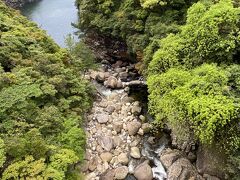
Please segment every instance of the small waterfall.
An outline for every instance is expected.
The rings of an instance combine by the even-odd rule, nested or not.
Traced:
[[[164,150],[168,143],[168,139],[164,136],[160,139],[159,139],[158,143],[153,145],[149,144],[146,140],[144,143],[142,151],[142,155],[146,157],[151,161],[152,165],[153,176],[155,180],[163,180],[167,178],[167,174],[160,160],[159,161],[160,157],[159,156],[163,150]]]

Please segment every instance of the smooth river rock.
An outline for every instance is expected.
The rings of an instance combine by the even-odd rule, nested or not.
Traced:
[[[107,152],[103,153],[100,155],[100,156],[103,162],[110,162],[112,159],[113,155],[111,153]]]
[[[104,113],[100,114],[99,113],[96,117],[97,121],[101,124],[107,123],[109,120],[109,115]]]
[[[129,161],[129,159],[127,153],[121,153],[118,157],[118,162],[124,165],[127,165]]]
[[[99,143],[103,149],[105,149],[107,151],[111,151],[113,147],[113,141],[111,137],[106,136],[104,137],[100,137],[99,139]]]
[[[136,159],[138,159],[142,156],[141,155],[140,151],[138,147],[132,147],[131,150],[130,154],[131,156],[132,157]]]
[[[153,179],[153,175],[152,168],[147,164],[149,163],[145,162],[137,166],[134,172],[134,176],[138,179],[136,180],[151,180]]]
[[[128,167],[126,166],[120,166],[122,167],[117,167],[119,168],[115,169],[115,174],[114,178],[118,180],[122,180],[125,179],[128,174]]]
[[[136,135],[141,126],[141,123],[137,121],[133,121],[127,124],[127,128],[129,135]]]

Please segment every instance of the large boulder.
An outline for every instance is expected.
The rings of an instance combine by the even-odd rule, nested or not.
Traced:
[[[127,153],[121,153],[118,157],[118,162],[124,165],[127,165],[129,161],[129,159]]]
[[[103,137],[99,137],[98,142],[101,147],[105,150],[109,152],[110,151],[111,151],[114,146],[113,145],[113,141],[111,137],[105,136]]]
[[[109,88],[116,89],[114,88],[118,88],[119,84],[119,82],[116,77],[112,76],[110,76],[104,83],[105,86]]]
[[[138,131],[141,127],[141,123],[136,120],[135,120],[131,122],[130,121],[127,125],[127,128],[129,135],[136,135]]]
[[[115,175],[115,171],[116,170],[112,169],[110,170],[109,170],[104,173],[100,176],[100,180],[113,180]]]
[[[100,158],[101,158],[103,162],[110,162],[112,159],[113,155],[109,152],[104,152],[106,153],[102,153],[100,156]]]
[[[167,149],[163,151],[160,157],[160,159],[164,167],[167,169],[178,159],[181,157],[182,157],[182,153],[179,151],[177,150]]]
[[[152,168],[147,164],[149,163],[145,162],[143,163],[139,165],[138,165],[134,171],[134,175],[137,179],[138,180],[151,180],[153,179],[153,175]]]
[[[102,114],[98,114],[96,117],[97,121],[101,124],[107,123],[109,120],[109,115],[105,113],[100,113]]]
[[[199,173],[204,174],[210,174],[208,175],[219,177],[220,179],[224,179],[225,175],[224,170],[223,172],[226,162],[226,158],[224,154],[219,151],[219,148],[212,146],[200,146],[198,149],[197,153],[197,157],[196,166]]]
[[[196,169],[191,163],[188,159],[184,158],[180,158],[172,164],[169,168],[167,172],[168,176],[168,180],[204,180],[198,173]]]
[[[130,156],[136,159],[138,159],[142,156],[141,155],[140,151],[138,147],[132,147],[130,152]]]
[[[97,82],[102,83],[105,81],[105,73],[103,72],[98,72],[98,73],[95,78]]]
[[[126,178],[128,174],[128,167],[126,166],[122,166],[115,169],[115,174],[114,178],[118,180],[121,180]]]

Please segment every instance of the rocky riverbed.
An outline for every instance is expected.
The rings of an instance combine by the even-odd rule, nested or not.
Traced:
[[[215,168],[218,156],[211,151],[197,147],[197,145],[189,136],[185,141],[181,141],[176,137],[173,129],[167,133],[162,133],[156,137],[151,132],[152,126],[146,113],[146,102],[140,102],[129,93],[143,88],[147,89],[145,81],[138,73],[136,62],[130,60],[125,50],[125,45],[117,41],[106,39],[92,34],[86,36],[86,42],[90,45],[96,56],[101,61],[101,67],[95,71],[90,71],[85,77],[91,80],[96,88],[97,94],[91,111],[87,116],[86,126],[87,144],[85,160],[82,170],[86,176],[86,180],[112,180],[117,179],[136,180],[166,180],[219,180],[219,171]],[[209,162],[213,157],[216,161]],[[146,93],[141,96],[147,96]]]
[[[153,179],[153,173],[148,160],[142,156],[141,152],[142,142],[142,138],[150,129],[150,124],[146,122],[145,116],[141,114],[142,108],[139,102],[128,96],[128,87],[129,83],[120,81],[123,79],[127,79],[128,73],[124,75],[127,70],[131,69],[131,65],[123,67],[122,68],[123,62],[118,61],[113,65],[114,69],[109,68],[105,73],[103,69],[97,72],[93,70],[90,74],[90,78],[95,81],[95,85],[98,93],[98,97],[94,103],[92,109],[87,118],[87,125],[86,129],[87,135],[87,149],[86,160],[84,170],[87,174],[86,179],[124,179],[134,177],[134,176],[140,179]]]
[[[131,71],[132,64],[125,63],[118,61],[111,65],[105,65],[97,71],[91,71],[86,78],[91,79],[96,88],[98,94],[91,111],[88,115],[86,124],[87,144],[85,162],[82,168],[86,176],[86,180],[103,180],[124,179],[135,180],[133,179],[144,180],[150,180],[154,179],[159,180],[167,179],[172,180],[179,179],[183,180],[188,179],[197,180],[208,179],[217,180],[217,178],[206,174],[202,176],[198,173],[197,169],[192,163],[195,159],[194,155],[191,156],[178,150],[168,148],[170,139],[163,135],[158,139],[150,135],[151,124],[147,121],[140,102],[129,96],[129,86],[133,83],[123,81],[122,74],[127,72],[128,77]],[[134,79],[134,83],[139,85],[143,81]]]

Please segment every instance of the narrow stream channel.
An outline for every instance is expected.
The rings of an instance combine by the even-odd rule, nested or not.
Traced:
[[[72,34],[77,31],[71,24],[72,23],[77,23],[78,19],[78,11],[74,4],[76,0],[41,0],[35,2],[26,4],[21,10],[22,14],[38,24],[40,28],[44,29],[61,47],[64,47],[64,42],[66,35],[71,34]]]

